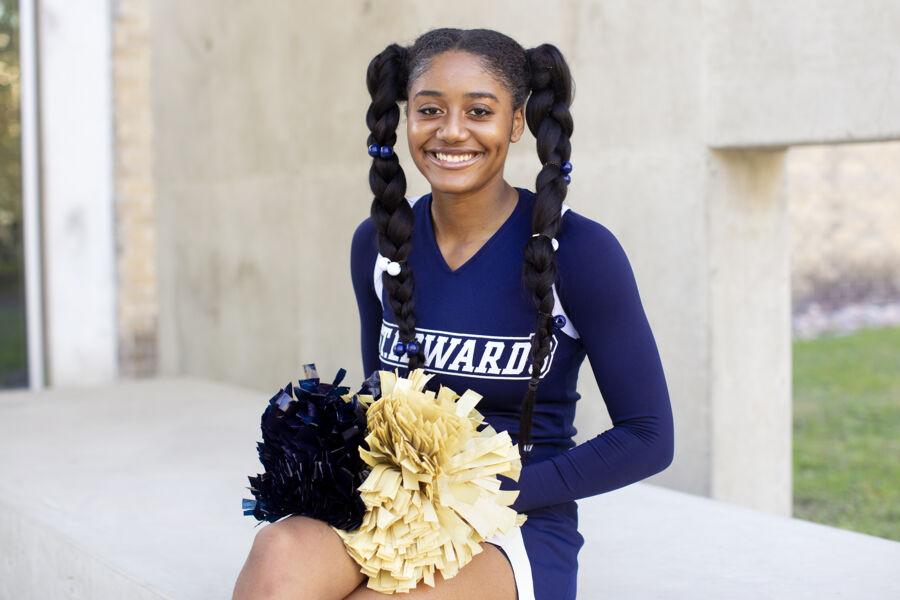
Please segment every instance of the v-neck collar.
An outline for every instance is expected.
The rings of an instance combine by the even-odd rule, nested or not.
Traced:
[[[502,224],[478,250],[461,265],[454,270],[448,265],[437,243],[434,231],[431,210],[433,196],[430,192],[424,199],[425,225],[425,234],[428,240],[427,244],[444,271],[452,275],[458,275],[470,267],[470,265],[477,262],[481,256],[485,254],[492,245],[510,228],[525,205],[524,193],[522,189],[514,186],[518,194],[517,202],[514,209]]]

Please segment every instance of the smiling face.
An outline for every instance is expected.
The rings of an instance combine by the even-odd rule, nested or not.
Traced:
[[[484,68],[480,58],[470,53],[453,50],[433,57],[429,68],[411,84],[407,105],[407,134],[410,153],[417,167],[427,179],[434,190],[449,193],[463,193],[481,189],[502,177],[509,144],[519,140],[524,130],[524,112],[522,107],[514,111],[512,105],[512,95],[495,76]]]

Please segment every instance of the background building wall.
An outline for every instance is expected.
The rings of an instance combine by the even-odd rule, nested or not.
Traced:
[[[900,299],[900,203],[897,196],[900,185],[900,142],[797,146],[789,152],[785,174],[791,225],[791,291],[796,335],[812,335],[823,326],[822,315],[848,304],[896,304]],[[152,149],[152,118],[150,102],[150,8],[146,0],[120,0],[113,6],[116,171],[119,340],[119,368],[122,375],[147,376],[156,373],[157,321],[158,314]]]

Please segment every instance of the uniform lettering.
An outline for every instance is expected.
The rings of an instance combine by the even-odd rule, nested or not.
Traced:
[[[474,371],[473,363],[476,341],[475,339],[469,339],[464,342],[461,350],[457,355],[455,359],[450,365],[449,370],[454,371],[460,371],[470,373]]]
[[[502,373],[497,363],[505,348],[505,344],[501,342],[492,340],[486,342],[484,351],[482,355],[481,360],[478,366],[474,371],[476,373],[486,373],[494,375]]]
[[[506,336],[475,335],[421,328],[416,331],[416,338],[423,347],[426,371],[454,375],[488,379],[530,379],[530,354],[532,334],[520,337]],[[398,356],[392,351],[399,339],[399,332],[396,325],[382,321],[380,352],[382,362],[394,366],[408,366],[408,355]],[[550,342],[550,351],[542,369],[541,376],[549,372],[558,342],[554,334]]]

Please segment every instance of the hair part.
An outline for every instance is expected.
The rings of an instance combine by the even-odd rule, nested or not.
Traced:
[[[573,81],[567,64],[560,50],[552,44],[543,44],[527,50],[510,37],[490,29],[439,28],[421,34],[409,48],[392,43],[372,59],[368,67],[366,82],[372,100],[365,118],[370,131],[368,144],[394,145],[400,116],[399,103],[407,101],[410,85],[429,68],[434,57],[452,50],[468,52],[480,59],[484,67],[510,92],[514,110],[525,105],[526,122],[537,142],[537,154],[543,166],[536,177],[535,202],[532,214],[532,233],[546,234],[528,239],[522,271],[523,286],[536,309],[537,317],[529,355],[532,362],[529,382],[522,401],[518,441],[520,453],[525,461],[530,455],[532,417],[540,375],[550,350],[554,301],[553,288],[557,274],[556,258],[550,240],[558,235],[562,204],[566,198],[567,187],[560,169],[563,162],[570,158],[573,123],[569,109],[574,95]],[[406,179],[395,152],[386,158],[373,157],[369,178],[372,193],[371,216],[376,227],[380,254],[402,265],[398,276],[382,275],[382,282],[398,326],[400,342],[415,340],[414,279],[407,260],[411,247],[413,211],[406,199]],[[409,371],[424,365],[424,345],[420,343],[418,352],[409,356]]]

